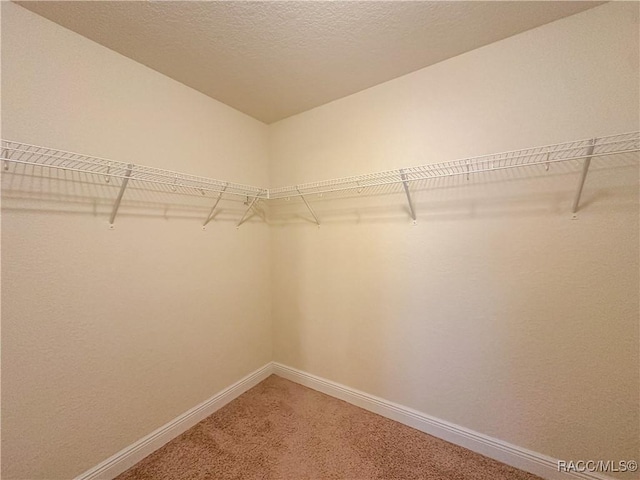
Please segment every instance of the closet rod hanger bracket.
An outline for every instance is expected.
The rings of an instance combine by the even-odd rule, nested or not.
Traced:
[[[132,173],[133,168],[133,164],[129,164],[123,179],[121,185],[118,195],[114,203],[110,217],[109,222],[109,228],[114,229],[115,227],[114,222],[120,206],[121,201],[127,186]]]
[[[593,138],[590,145],[587,149],[580,177],[577,188],[572,207],[572,219],[578,219],[577,213],[579,208],[579,204],[581,196],[588,172],[590,165],[593,153],[596,143],[597,139]]]
[[[313,217],[319,229],[320,226],[320,222],[315,213],[308,202],[304,196],[300,191],[300,190],[297,186],[296,189],[301,199],[302,199],[306,206],[309,211]]]
[[[222,190],[218,195],[216,200],[208,215],[206,219],[202,225],[202,229],[206,231],[206,226],[214,217],[214,212],[216,209],[224,193],[228,186],[228,183],[226,183]]]
[[[237,225],[236,226],[237,230],[243,223],[247,220],[245,220],[248,214],[254,206],[259,199],[259,197],[262,192],[259,192],[251,201],[249,204],[247,209]]]
[[[411,195],[409,189],[407,177],[403,169],[400,169],[400,174],[407,199],[409,207],[413,225],[417,225],[417,220],[416,215],[413,204]]]

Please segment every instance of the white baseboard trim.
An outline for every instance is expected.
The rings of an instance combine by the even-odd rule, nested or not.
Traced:
[[[616,480],[611,477],[597,473],[557,472],[558,460],[477,432],[352,388],[275,362],[271,362],[246,376],[237,382],[196,406],[129,446],[78,476],[73,480],[110,480],[133,466],[147,456],[265,379],[273,373],[284,378],[342,400],[380,415],[517,468],[524,470],[549,480]]]
[[[147,456],[222,407],[265,379],[273,373],[273,363],[269,363],[246,376],[237,382],[172,420],[136,442],[120,451],[99,464],[76,477],[75,480],[110,480],[133,466]]]
[[[274,362],[273,373],[284,378],[342,400],[434,436],[494,459],[511,466],[534,474],[549,480],[566,480],[571,479],[594,480],[614,480],[613,478],[596,473],[558,472],[557,459],[520,447],[431,416],[418,411],[320,377]]]

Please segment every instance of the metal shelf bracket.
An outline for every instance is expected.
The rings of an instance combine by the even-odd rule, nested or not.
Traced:
[[[591,162],[592,156],[596,142],[596,138],[594,138],[591,143],[586,152],[586,156],[583,163],[583,166],[573,203],[572,208],[573,219],[577,219],[577,212],[579,208],[579,204],[581,196]]]
[[[305,198],[300,191],[298,187],[296,187],[297,192],[298,190],[299,195],[305,204],[307,208],[313,217],[318,227],[320,227],[320,223],[315,213]]]
[[[407,199],[410,211],[410,214],[413,221],[413,225],[417,225],[417,220],[410,192],[408,185],[407,177],[403,170],[400,170],[400,173],[404,189]]]
[[[247,220],[245,220],[248,214],[254,206],[259,199],[259,195],[256,195],[252,200],[249,205],[247,209],[239,222],[236,226],[236,228],[238,228]]]
[[[225,184],[225,185],[220,193],[219,193],[215,202],[206,219],[202,225],[202,229],[204,230],[206,229],[206,225],[214,218],[214,212],[216,209],[221,199],[224,192],[227,188],[228,184]]]
[[[133,168],[133,164],[129,164],[121,184],[120,190],[116,199],[114,203],[110,217],[109,224],[110,224],[109,229],[115,229],[114,223],[116,216],[120,206],[121,201],[132,173]]]

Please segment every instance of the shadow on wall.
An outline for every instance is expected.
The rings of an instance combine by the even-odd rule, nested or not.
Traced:
[[[50,213],[100,216],[108,221],[112,212],[122,184],[122,179],[117,177],[107,178],[103,176],[6,162],[2,171],[2,209],[38,213]],[[251,199],[225,193],[218,204],[218,193],[209,191],[196,191],[192,188],[135,182],[130,182],[126,188],[116,216],[158,217],[166,220],[175,219],[194,220],[194,225],[201,226],[209,218],[208,225],[219,223],[237,225],[246,213],[245,221],[267,221],[266,205],[259,201],[248,211]]]

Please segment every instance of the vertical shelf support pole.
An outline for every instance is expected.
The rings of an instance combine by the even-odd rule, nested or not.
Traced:
[[[595,147],[596,139],[594,138],[591,145],[587,149],[586,157],[583,163],[583,167],[580,178],[578,184],[572,207],[573,219],[577,218],[577,213],[582,192],[586,179],[590,165],[594,148]]]
[[[250,211],[258,200],[261,192],[259,192],[252,200],[249,205],[247,209],[239,222],[235,228],[239,228],[245,221],[245,219]]]
[[[410,213],[414,225],[417,225],[417,220],[409,189],[408,184],[407,177],[403,170],[400,170],[400,173],[404,189],[407,199],[409,205]]]
[[[224,188],[222,190],[218,195],[216,200],[205,221],[202,225],[203,229],[213,218],[213,216],[214,212],[218,205],[221,199],[224,192],[226,191],[228,184],[225,184]]]
[[[129,164],[128,166],[117,197],[114,203],[110,217],[109,224],[110,222],[110,228],[113,229],[116,216],[120,206],[121,201],[127,186],[132,173],[133,164]]]
[[[299,195],[305,204],[307,208],[313,217],[318,227],[320,227],[320,223],[315,213],[305,198],[301,193],[298,187],[296,187],[296,191],[297,190]]]

